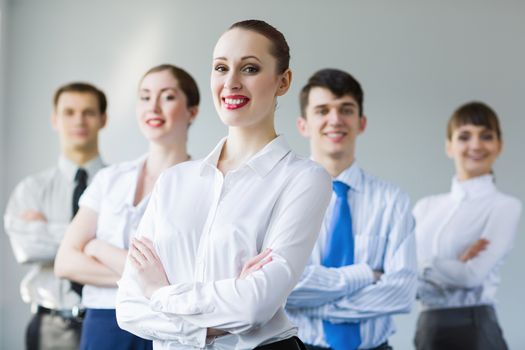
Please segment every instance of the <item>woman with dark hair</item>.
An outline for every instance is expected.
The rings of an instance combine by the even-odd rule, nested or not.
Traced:
[[[293,153],[282,135],[275,133],[274,117],[277,98],[288,91],[291,81],[288,46],[281,32],[263,21],[251,20],[234,24],[219,38],[213,53],[211,88],[216,110],[224,124],[228,126],[228,134],[205,159],[182,164],[169,169],[160,177],[130,250],[124,274],[119,283],[117,317],[121,327],[140,336],[153,340],[155,349],[300,349],[304,346],[296,336],[297,330],[288,320],[283,309],[287,297],[299,279],[316,240],[331,193],[331,177],[320,166]]]
[[[424,198],[417,203],[413,211],[416,221],[416,233],[419,274],[418,298],[423,308],[418,321],[415,342],[417,350],[458,349],[494,350],[507,349],[494,309],[496,293],[499,282],[499,271],[512,247],[516,233],[522,207],[520,201],[496,189],[492,167],[502,149],[502,134],[497,116],[489,106],[479,102],[472,102],[462,106],[453,114],[448,123],[446,147],[447,155],[454,160],[457,175],[453,178],[451,192]]]
[[[189,126],[198,113],[199,95],[196,83],[188,73],[177,67],[170,65],[160,65],[149,70],[141,79],[138,92],[137,119],[141,132],[149,142],[149,150],[147,154],[134,161],[122,163],[107,167],[99,172],[81,197],[79,203],[80,209],[68,228],[57,255],[55,263],[55,273],[59,276],[83,284],[82,303],[87,309],[82,328],[80,349],[108,350],[151,349],[152,343],[119,328],[116,320],[115,307],[118,280],[123,272],[130,239],[134,234],[148,203],[153,186],[160,173],[165,169],[188,159],[186,146]]]

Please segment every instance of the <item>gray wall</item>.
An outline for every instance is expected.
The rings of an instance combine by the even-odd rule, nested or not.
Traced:
[[[5,125],[5,98],[4,100],[5,90],[4,88],[5,80],[0,78],[0,212],[3,213],[5,205],[4,203],[6,182],[5,159],[6,130]],[[5,51],[6,27],[5,23],[7,18],[6,13],[6,0],[0,0],[0,77],[5,77]],[[5,263],[8,259],[12,259],[10,254],[7,254],[6,241],[3,234],[0,234],[0,285],[5,286],[7,273],[6,275]],[[3,338],[2,329],[3,331],[4,315],[6,314],[5,305],[6,306],[4,288],[0,288],[0,338]],[[3,348],[0,341],[0,349]],[[3,230],[0,227],[0,232]]]
[[[212,46],[228,25],[240,19],[259,18],[267,20],[285,33],[292,49],[293,87],[279,102],[277,126],[298,153],[308,154],[308,145],[295,130],[298,90],[312,72],[323,67],[337,67],[350,71],[361,81],[365,91],[365,111],[369,119],[369,127],[358,143],[358,160],[366,170],[400,185],[414,201],[428,194],[447,191],[453,174],[453,166],[443,153],[445,123],[452,110],[460,104],[473,99],[485,100],[500,114],[504,131],[505,149],[495,168],[499,188],[525,200],[523,149],[525,144],[520,133],[525,127],[521,102],[525,91],[525,48],[522,42],[525,35],[525,2],[515,1],[365,1],[225,1],[215,2],[171,0],[133,1],[2,0],[2,9],[8,16],[7,30],[6,73],[0,76],[4,89],[6,118],[1,128],[0,152],[5,142],[6,160],[1,162],[1,179],[7,194],[24,175],[40,170],[57,161],[58,143],[49,123],[52,92],[61,83],[79,79],[92,81],[108,93],[110,122],[101,139],[104,158],[110,163],[134,158],[145,151],[146,144],[137,130],[134,113],[135,93],[138,79],[148,67],[164,62],[176,63],[190,71],[198,81],[203,96],[200,116],[190,131],[190,152],[195,158],[205,155],[226,131],[216,116],[209,92]],[[29,317],[28,307],[19,301],[18,284],[26,269],[16,264],[4,234],[0,238],[2,252],[0,349],[21,349],[25,325]],[[525,348],[525,334],[519,326],[525,307],[520,296],[525,295],[525,284],[522,271],[524,245],[522,221],[515,248],[503,270],[498,309],[500,320],[511,349]],[[410,349],[417,312],[416,307],[410,315],[397,317],[398,332],[391,340],[397,349]],[[0,207],[8,199],[0,191]]]

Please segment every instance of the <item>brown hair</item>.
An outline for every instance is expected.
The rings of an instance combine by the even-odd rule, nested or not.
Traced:
[[[486,127],[486,128],[495,132],[499,141],[502,139],[502,134],[497,114],[494,111],[491,107],[481,102],[473,101],[460,106],[452,115],[449,120],[447,126],[447,136],[448,140],[451,140],[452,134],[455,129],[461,126],[469,124]]]
[[[306,84],[301,90],[299,98],[301,113],[302,118],[306,118],[306,110],[309,100],[309,94],[312,88],[317,87],[325,88],[332,92],[338,98],[348,95],[352,96],[356,101],[358,105],[358,111],[360,118],[363,114],[363,107],[364,93],[359,82],[351,75],[343,70],[326,68],[318,71],[311,76]]]
[[[229,30],[236,28],[238,28],[252,31],[262,35],[268,39],[272,44],[270,51],[271,55],[277,60],[277,73],[282,74],[289,68],[290,54],[290,49],[284,36],[281,32],[271,25],[264,21],[251,19],[253,20],[246,20],[234,23],[229,28]]]
[[[200,101],[200,97],[199,90],[197,84],[191,75],[183,69],[170,64],[161,64],[150,69],[144,74],[140,80],[139,86],[146,76],[152,73],[164,71],[169,71],[172,75],[177,81],[180,88],[186,96],[187,100],[187,107],[199,106]]]
[[[88,83],[80,82],[73,82],[62,86],[57,89],[54,95],[53,100],[53,105],[56,109],[60,96],[64,93],[68,92],[87,93],[93,94],[97,98],[98,102],[99,112],[102,114],[106,113],[107,105],[107,100],[105,94],[99,89],[93,85]]]

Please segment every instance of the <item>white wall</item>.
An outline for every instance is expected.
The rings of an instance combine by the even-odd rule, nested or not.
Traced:
[[[7,70],[1,81],[5,82],[6,122],[4,132],[7,154],[6,188],[9,192],[24,175],[43,169],[56,161],[58,144],[49,124],[52,93],[59,84],[78,79],[90,81],[102,87],[108,94],[110,122],[101,139],[105,160],[115,162],[133,158],[145,151],[145,144],[136,128],[134,117],[135,91],[138,79],[147,68],[163,62],[175,63],[187,69],[198,81],[203,96],[200,116],[191,129],[190,152],[195,158],[205,155],[226,131],[214,113],[209,91],[209,77],[213,45],[220,34],[234,21],[250,18],[266,19],[285,34],[291,46],[294,81],[291,91],[279,101],[278,128],[300,154],[308,154],[308,145],[294,129],[299,90],[311,73],[319,68],[336,67],[350,71],[360,80],[365,90],[365,109],[370,125],[358,144],[358,158],[361,165],[372,173],[396,183],[409,193],[414,201],[427,194],[447,191],[453,170],[452,163],[444,156],[443,148],[446,119],[459,104],[474,99],[486,101],[501,115],[506,149],[496,165],[498,187],[525,200],[523,149],[525,145],[521,132],[525,127],[522,103],[525,87],[525,48],[522,42],[525,32],[525,3],[517,0],[500,1],[474,0],[427,2],[405,0],[391,1],[308,1],[291,0],[196,2],[177,0],[132,1],[128,0],[54,1],[16,0],[9,3]],[[521,253],[525,248],[523,221],[514,250],[503,270],[498,309],[501,322],[511,349],[525,348],[525,333],[521,331],[520,320],[525,311],[521,296],[525,294]],[[4,295],[1,307],[3,322],[0,349],[21,349],[25,324],[29,316],[28,307],[19,301],[17,285],[26,269],[17,266],[3,236],[2,249],[7,252],[1,282]],[[397,317],[398,332],[391,340],[397,349],[411,348],[416,312],[410,315]]]

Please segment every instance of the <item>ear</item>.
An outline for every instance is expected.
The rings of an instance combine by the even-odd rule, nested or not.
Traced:
[[[189,122],[191,125],[195,119],[199,111],[199,107],[197,106],[193,106],[188,108],[190,115]]]
[[[296,121],[296,125],[299,132],[303,137],[308,138],[310,137],[310,134],[308,128],[306,117],[299,116]]]
[[[445,146],[445,150],[447,157],[451,159],[453,158],[452,149],[451,141],[448,139],[446,139]]]
[[[291,85],[292,77],[292,73],[290,69],[287,69],[279,78],[279,86],[276,93],[276,96],[281,96],[285,94],[287,92]]]
[[[58,130],[58,125],[57,116],[55,110],[53,110],[51,114],[51,118],[50,119],[52,127],[54,130]]]
[[[367,117],[364,115],[363,115],[359,117],[359,134],[363,133],[365,130],[367,126]]]
[[[107,114],[105,113],[104,112],[101,116],[101,125],[100,129],[104,128],[106,126],[107,122]]]
[[[499,140],[499,145],[498,156],[500,155],[503,150],[504,143],[502,139]]]

